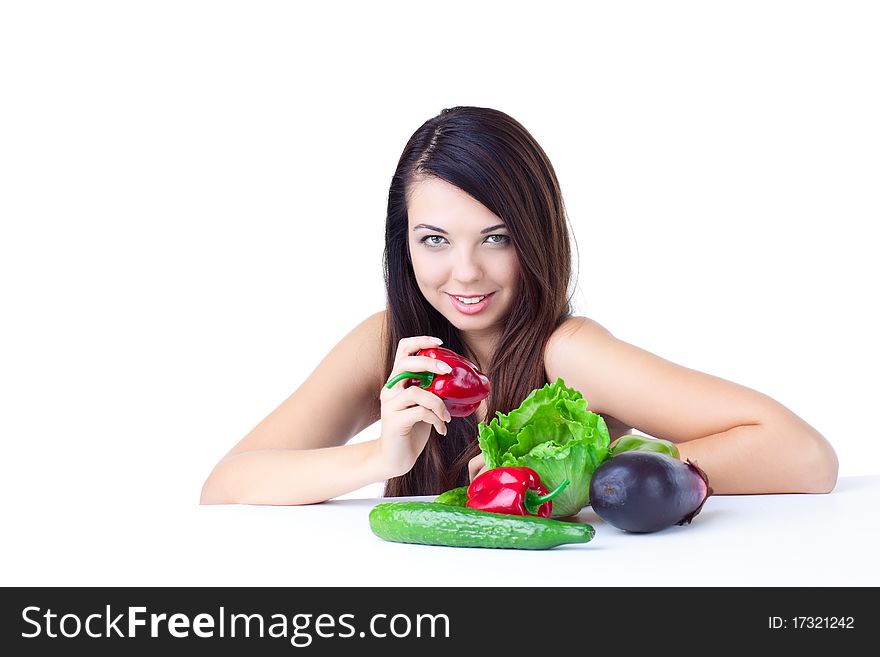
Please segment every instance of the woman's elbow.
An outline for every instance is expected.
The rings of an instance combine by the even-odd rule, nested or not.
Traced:
[[[235,502],[226,485],[224,485],[223,478],[220,471],[222,464],[222,460],[212,471],[203,484],[201,491],[199,505],[231,504]]]
[[[210,484],[210,477],[203,485],[201,491],[199,503],[201,505],[223,504],[217,495],[214,489]]]
[[[835,451],[828,441],[822,435],[817,433],[815,439],[815,449],[811,450],[812,454],[807,465],[808,478],[807,493],[822,494],[830,493],[835,487],[838,479],[839,461]]]

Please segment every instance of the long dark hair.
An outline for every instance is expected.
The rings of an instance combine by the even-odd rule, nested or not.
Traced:
[[[409,139],[399,160],[389,191],[383,262],[387,299],[386,323],[382,339],[386,342],[385,375],[390,375],[400,338],[429,334],[443,339],[443,346],[475,360],[456,327],[426,301],[417,284],[412,267],[408,243],[407,196],[415,182],[428,177],[440,178],[465,192],[496,214],[507,226],[521,267],[519,290],[489,363],[478,363],[491,382],[492,391],[487,401],[487,424],[498,412],[509,413],[535,388],[545,385],[544,346],[555,328],[572,315],[571,254],[566,213],[556,173],[541,146],[521,124],[503,112],[487,108],[462,106],[446,109],[422,125]],[[426,446],[410,472],[386,481],[385,496],[433,495],[468,482],[467,462],[480,452],[476,414],[463,418],[452,418],[445,438],[432,429]]]

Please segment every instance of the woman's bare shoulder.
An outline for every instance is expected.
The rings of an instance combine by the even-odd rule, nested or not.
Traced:
[[[374,378],[381,383],[385,381],[385,355],[387,338],[386,325],[387,309],[383,309],[368,316],[360,325],[368,341],[369,346],[366,350],[370,357],[366,365]]]
[[[384,344],[382,336],[384,311],[372,314],[352,328],[328,353],[293,393],[265,418],[228,453],[258,449],[281,448],[294,449],[313,449],[340,445],[379,419],[380,411],[379,394],[384,378]]]
[[[612,334],[605,327],[595,320],[584,316],[572,316],[560,324],[551,335],[545,347],[544,357],[547,380],[552,383],[558,378],[563,378],[569,386],[575,384],[592,389],[590,377],[600,375],[591,367],[585,365],[594,361],[593,355],[600,352],[607,347],[609,339],[613,339]]]
[[[560,346],[567,342],[571,337],[577,334],[578,338],[584,338],[598,341],[604,338],[611,337],[611,333],[596,320],[583,316],[572,316],[563,321],[552,333],[545,348],[545,364],[550,364],[553,358],[561,352]]]
[[[378,419],[378,398],[379,392],[386,379],[385,366],[386,344],[387,339],[385,328],[386,311],[382,310],[371,314],[354,327],[324,359],[328,375],[323,381],[329,386],[335,389],[341,379],[348,378],[351,388],[360,392],[360,398],[368,401],[369,410],[359,426],[358,431]],[[330,395],[332,391],[328,389],[326,393]]]

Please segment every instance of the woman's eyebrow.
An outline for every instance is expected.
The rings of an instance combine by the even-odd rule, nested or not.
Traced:
[[[421,223],[413,227],[413,232],[419,229],[426,229],[435,231],[445,235],[448,234],[445,230],[428,224]],[[484,234],[493,230],[501,228],[506,228],[506,224],[497,224],[484,229],[480,231],[480,234]]]

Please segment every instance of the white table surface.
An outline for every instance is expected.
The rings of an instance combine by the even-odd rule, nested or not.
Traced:
[[[540,551],[438,547],[385,542],[372,534],[368,521],[369,509],[388,498],[344,499],[306,506],[183,505],[173,508],[167,505],[109,517],[95,513],[89,526],[81,516],[59,513],[52,523],[52,540],[19,535],[6,543],[2,574],[3,585],[175,586],[453,586],[490,585],[603,586],[666,585],[779,586],[880,585],[877,544],[880,534],[880,476],[841,477],[833,493],[823,495],[712,496],[692,524],[648,534],[629,534],[606,524],[587,506],[577,519],[594,525],[597,534],[591,542]]]

